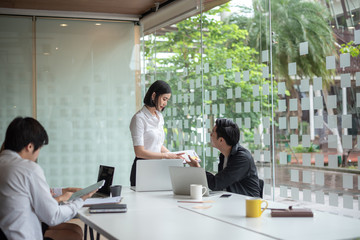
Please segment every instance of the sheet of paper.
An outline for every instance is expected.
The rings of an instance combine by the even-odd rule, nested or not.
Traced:
[[[185,163],[190,161],[189,156],[193,159],[197,160],[199,163],[201,160],[195,150],[191,149],[193,150],[185,150],[173,152],[171,152],[175,154],[184,153],[181,156],[185,159],[184,162]]]
[[[327,70],[334,69],[335,69],[335,56],[327,56],[326,59],[326,68]]]
[[[342,68],[349,67],[350,65],[350,53],[343,53],[345,54],[340,54],[340,67]]]
[[[120,203],[122,199],[122,197],[120,196],[116,197],[100,198],[89,198],[84,201],[84,205],[85,207],[87,206],[99,204],[116,203]]]
[[[227,89],[227,99],[232,99],[233,97],[233,93],[232,88],[228,88],[230,89]]]
[[[322,172],[315,172],[315,184],[317,185],[324,186],[324,173]]]
[[[303,55],[309,54],[308,53],[308,42],[301,42],[299,45],[300,50],[299,51],[300,56]]]
[[[353,189],[353,175],[351,174],[347,174],[344,173],[342,174],[343,178],[343,188],[348,189]]]
[[[331,193],[330,191],[329,196],[329,205],[332,206],[338,207],[339,203],[338,205],[338,194],[336,193]]]
[[[305,171],[304,169],[303,174],[303,182],[306,183],[311,183],[312,175],[310,171]]]
[[[315,166],[318,167],[324,167],[324,155],[322,154],[316,154],[315,157]]]
[[[240,82],[241,81],[241,77],[240,72],[235,72],[235,82]]]

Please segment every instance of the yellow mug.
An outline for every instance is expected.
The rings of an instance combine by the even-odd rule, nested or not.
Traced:
[[[246,200],[246,217],[252,217],[257,218],[255,217],[260,217],[264,211],[265,211],[268,206],[268,202],[267,201],[260,198],[249,198],[247,199]],[[262,210],[261,208],[262,203],[266,203],[266,205]]]

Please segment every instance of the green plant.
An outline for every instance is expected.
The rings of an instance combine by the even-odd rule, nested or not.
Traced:
[[[350,42],[346,44],[342,44],[341,47],[340,52],[344,54],[345,53],[351,53],[349,54],[353,57],[355,57],[359,56],[360,52],[360,44],[356,46],[353,41],[350,41]]]
[[[319,146],[315,144],[311,144],[310,147],[304,147],[301,145],[296,146],[298,147],[293,147],[293,151],[296,153],[308,153],[319,152],[320,150],[319,151]]]

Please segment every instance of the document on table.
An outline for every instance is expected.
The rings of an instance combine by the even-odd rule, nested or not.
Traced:
[[[190,162],[189,156],[193,159],[197,160],[199,162],[201,161],[198,155],[195,151],[196,150],[181,150],[183,151],[171,152],[175,154],[183,153],[185,154],[181,155],[185,160],[184,159],[184,163],[189,162]]]
[[[122,199],[122,197],[118,196],[119,197],[100,198],[89,198],[84,201],[84,205],[85,207],[88,206],[100,204],[105,204],[120,203]]]

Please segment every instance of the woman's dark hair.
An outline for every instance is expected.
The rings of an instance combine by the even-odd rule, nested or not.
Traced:
[[[226,143],[231,146],[235,146],[239,141],[240,137],[240,132],[237,124],[232,121],[233,120],[222,118],[224,119],[217,119],[216,122],[216,128],[217,138],[221,137],[225,139]]]
[[[49,142],[47,133],[43,126],[36,120],[32,118],[28,117],[25,118],[21,117],[16,117],[10,124],[7,129],[5,137],[4,145],[4,149],[13,150],[11,151],[19,152],[31,142],[34,146],[34,151],[41,147]]]
[[[171,89],[169,85],[169,84],[164,81],[160,80],[157,80],[150,86],[145,96],[143,101],[146,106],[151,107],[156,107],[157,109],[158,100],[159,96],[163,94],[171,94]],[[152,99],[152,95],[155,91],[155,97],[153,101]]]

